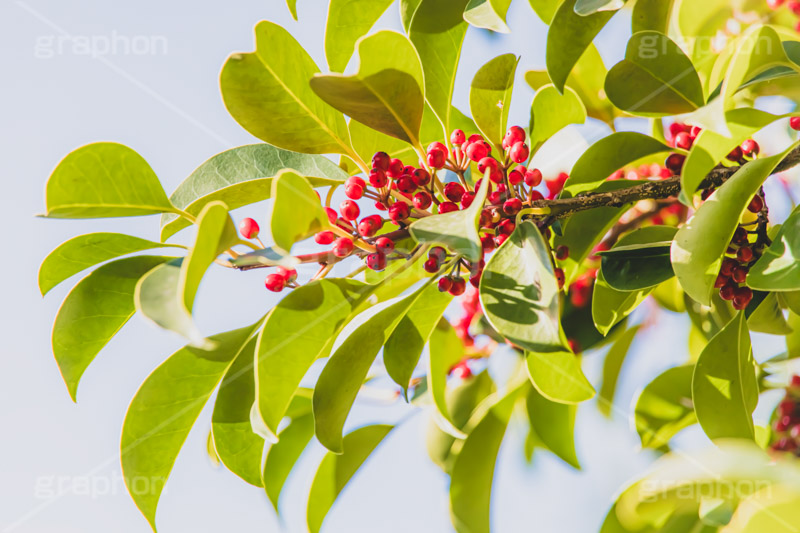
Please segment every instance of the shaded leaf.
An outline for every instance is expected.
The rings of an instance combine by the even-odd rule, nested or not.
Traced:
[[[664,34],[668,34],[670,18],[674,3],[674,0],[636,0],[633,7],[632,16],[632,33],[637,33],[641,31],[650,30],[657,31]]]
[[[601,253],[602,271],[607,283],[614,289],[625,291],[631,291],[652,288],[674,276],[670,260],[670,240],[638,245],[616,246],[610,250]]]
[[[768,293],[755,307],[749,314],[746,311],[747,322],[747,326],[749,330],[757,332],[778,335],[789,335],[794,331],[787,323],[777,297],[777,293]]]
[[[462,439],[466,436],[461,430],[458,422],[449,411],[446,395],[447,378],[451,367],[464,358],[464,346],[452,327],[446,320],[442,319],[433,331],[431,337],[427,377],[428,385],[435,409],[432,415],[436,424],[445,432],[454,437]]]
[[[781,227],[770,246],[764,250],[762,257],[751,267],[746,280],[747,285],[754,289],[774,291],[794,291],[800,289],[800,208],[795,208]]]
[[[619,375],[626,357],[634,340],[640,328],[639,324],[626,330],[616,339],[607,353],[604,360],[603,371],[603,379],[598,399],[598,408],[603,415],[610,416],[614,401]]]
[[[577,406],[550,401],[539,393],[534,387],[530,387],[526,399],[526,408],[532,433],[535,433],[536,444],[541,444],[565,462],[576,469],[581,469],[575,450],[574,435],[574,429]]]
[[[266,493],[276,512],[279,512],[279,499],[284,485],[292,470],[313,436],[314,425],[310,399],[296,395],[295,400],[302,399],[306,409],[304,414],[297,414],[293,416],[289,424],[278,434],[279,440],[270,446],[265,452],[263,460],[262,480]]]
[[[591,306],[592,318],[594,325],[601,334],[607,335],[611,328],[626,317],[645,300],[651,292],[652,288],[630,291],[622,291],[612,288],[604,279],[602,271],[598,271],[596,280],[594,284]]]

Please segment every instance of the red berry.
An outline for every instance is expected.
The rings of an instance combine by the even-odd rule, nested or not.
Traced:
[[[417,186],[413,180],[411,176],[406,174],[400,177],[396,180],[397,188],[400,192],[407,194],[413,193],[417,188]]]
[[[389,168],[391,160],[390,156],[384,152],[378,152],[373,155],[372,160],[372,167],[385,171],[387,171]]]
[[[356,200],[360,199],[363,195],[364,191],[363,187],[356,184],[345,185],[345,195],[352,200]]]
[[[793,12],[793,14],[800,16],[800,1],[794,0],[789,0],[791,1],[787,2],[787,6],[789,10]]]
[[[460,277],[454,277],[452,280],[452,284],[448,292],[454,296],[458,296],[464,293],[466,289],[466,283],[464,279]]]
[[[472,372],[465,360],[464,362],[459,363],[452,368],[451,374],[460,379],[466,380],[472,376]]]
[[[428,153],[426,157],[427,164],[432,168],[437,169],[443,168],[446,160],[446,153],[439,150],[435,150]]]
[[[669,130],[670,134],[673,139],[681,132],[687,132],[691,130],[691,127],[687,128],[685,124],[680,123],[676,122],[670,123]]]
[[[539,169],[534,168],[526,170],[524,181],[525,179],[525,184],[529,187],[533,187],[537,186],[541,183],[542,179],[542,175]]]
[[[455,182],[450,182],[445,184],[444,191],[444,195],[452,202],[460,202],[465,191],[463,186],[459,183]]]
[[[374,205],[377,210],[382,211],[387,211],[388,209],[388,207],[383,202],[379,201],[376,201]]]
[[[471,191],[467,191],[462,195],[461,203],[462,209],[466,209],[471,205],[474,200],[476,193]]]
[[[790,382],[790,387],[796,388],[800,387],[800,375],[793,375]]]
[[[681,149],[688,150],[692,147],[693,139],[689,133],[681,131],[675,136],[674,143],[676,147]]]
[[[428,258],[432,258],[436,259],[439,263],[444,262],[447,256],[447,252],[442,246],[436,246],[431,248],[428,252]]]
[[[427,170],[421,168],[419,169],[415,169],[411,174],[411,176],[417,186],[423,187],[430,183],[431,177]]]
[[[385,171],[379,168],[373,168],[370,172],[369,177],[369,181],[372,186],[376,188],[381,188],[386,186],[388,182],[388,179]]]
[[[565,245],[560,245],[556,247],[555,255],[557,260],[562,261],[566,260],[569,256],[569,248]]]
[[[386,171],[387,176],[392,179],[400,177],[404,172],[405,167],[401,160],[394,158],[390,162]]]
[[[493,205],[497,205],[501,204],[504,200],[505,196],[503,192],[497,191],[493,191],[495,192],[490,193],[487,198],[489,203]]]
[[[563,269],[559,268],[554,268],[554,273],[558,286],[559,291],[563,288],[565,281],[565,275]]]
[[[742,152],[747,156],[751,157],[759,154],[760,148],[758,144],[755,140],[751,139],[746,139],[741,145]]]
[[[738,244],[748,244],[748,232],[741,226],[736,229],[733,237],[731,242]]]
[[[521,163],[525,162],[528,158],[529,154],[529,147],[523,142],[518,142],[512,146],[510,150],[509,155],[512,161],[516,163]]]
[[[443,277],[438,280],[438,290],[441,292],[448,292],[452,286],[452,282],[450,278],[448,277]]]
[[[731,278],[734,282],[739,283],[744,283],[746,279],[748,270],[744,267],[737,265],[732,270]]]
[[[724,300],[728,301],[734,298],[737,287],[733,282],[730,281],[724,285],[719,291],[720,297]]]
[[[410,210],[408,204],[401,202],[396,202],[389,208],[388,213],[391,220],[396,223],[400,222],[408,218],[410,214]]]
[[[496,247],[500,247],[508,238],[508,235],[504,234],[499,234],[494,237],[494,240]]]
[[[516,143],[520,142],[524,142],[526,135],[524,129],[518,126],[511,126],[507,131],[504,137],[503,142],[503,147],[513,147]]]
[[[740,287],[735,290],[735,294],[733,300],[733,305],[734,309],[738,310],[742,310],[746,308],[752,299],[753,296],[752,291],[749,287]]]
[[[440,262],[435,258],[431,257],[424,262],[423,265],[424,270],[429,273],[435,273],[439,270]]]
[[[762,197],[759,195],[755,195],[751,200],[747,208],[749,212],[756,213],[760,212],[763,208],[764,203]]]
[[[350,176],[345,182],[345,186],[355,185],[359,186],[363,188],[366,188],[366,182],[361,178],[357,176]]]
[[[505,201],[502,208],[504,213],[508,216],[513,216],[517,214],[522,208],[522,203],[520,199],[516,198],[512,198]]]
[[[239,226],[239,230],[243,237],[247,239],[251,239],[258,236],[260,229],[258,223],[254,219],[250,218],[245,218],[240,222]]]
[[[748,246],[740,247],[737,253],[737,259],[741,262],[746,263],[751,261],[754,256],[752,248]]]
[[[479,227],[490,227],[492,223],[492,215],[490,211],[486,209],[482,209],[479,220]]]
[[[367,255],[366,260],[367,265],[371,270],[378,271],[385,269],[386,265],[386,257],[383,253],[378,252]]]
[[[352,252],[354,248],[354,244],[351,238],[345,237],[339,237],[334,243],[332,250],[336,257],[346,257]]]
[[[489,150],[484,142],[472,142],[467,146],[466,150],[466,154],[469,159],[475,162],[477,162],[489,155]]]
[[[475,133],[477,134],[473,134],[468,137],[466,142],[471,143],[482,142],[480,143],[484,142],[484,140],[483,135]]]
[[[418,209],[425,210],[429,208],[432,202],[431,195],[426,191],[420,191],[415,194],[413,198],[413,202],[414,206]]]
[[[456,145],[460,145],[465,142],[466,138],[464,133],[461,129],[457,129],[452,132],[450,136],[450,140],[451,144]]]
[[[486,156],[480,159],[477,166],[479,171],[482,177],[484,175],[487,169],[491,172],[498,170],[499,166],[498,161],[491,157]]]
[[[460,210],[457,204],[453,202],[443,202],[438,205],[438,213],[441,214],[447,213]]]
[[[357,229],[360,235],[364,237],[369,237],[373,236],[379,229],[372,218],[366,217],[358,224]]]
[[[511,185],[514,186],[518,185],[524,181],[525,172],[526,170],[524,166],[520,165],[508,174],[508,180]]]
[[[337,212],[333,209],[329,207],[325,207],[324,209],[327,215],[330,224],[334,225],[337,222],[338,216]]]
[[[571,351],[575,354],[577,354],[581,352],[581,347],[577,340],[569,337],[568,341],[569,347]]]
[[[791,129],[798,131],[800,131],[800,117],[791,117],[789,123]]]
[[[315,234],[315,241],[317,244],[326,245],[331,244],[336,238],[334,231],[323,231]]]
[[[276,270],[276,273],[284,278],[287,283],[295,281],[297,278],[298,274],[295,268],[278,266]]]
[[[741,146],[737,146],[725,157],[729,160],[733,162],[738,162],[742,160],[743,156],[743,152]]]
[[[774,10],[779,8],[785,1],[786,0],[767,0],[767,4],[769,8]]]
[[[265,287],[269,290],[273,292],[279,292],[283,290],[286,282],[284,277],[278,274],[269,274],[265,280]]]
[[[729,277],[722,274],[718,274],[717,278],[715,279],[714,288],[720,288],[724,287],[727,283],[729,279]]]
[[[514,221],[510,219],[505,219],[497,225],[496,230],[497,234],[501,234],[508,235],[512,234],[516,227]]]
[[[675,175],[680,174],[685,158],[684,154],[673,153],[669,155],[665,161],[665,167],[671,171]]]
[[[486,234],[481,237],[481,242],[483,253],[487,253],[491,251],[495,248],[494,236],[490,234]]]
[[[357,203],[351,200],[344,200],[340,205],[340,212],[342,216],[345,220],[352,221],[357,219],[360,214],[360,209]]]

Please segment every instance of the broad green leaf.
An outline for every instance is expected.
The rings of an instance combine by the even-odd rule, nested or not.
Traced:
[[[604,360],[602,385],[599,392],[598,403],[598,408],[603,415],[610,416],[614,401],[619,375],[624,362],[637,333],[640,329],[640,325],[636,325],[626,330],[616,339],[607,353]]]
[[[152,168],[137,152],[121,144],[106,142],[98,142],[81,147],[69,153],[57,166],[47,181],[46,190],[46,216],[52,218],[98,218],[148,215],[175,211]]]
[[[565,462],[576,469],[581,469],[575,450],[574,437],[574,429],[577,406],[554,402],[541,395],[534,387],[530,387],[526,399],[526,409],[531,428],[531,432],[535,434],[537,443],[541,443]]]
[[[450,509],[452,521],[457,533],[490,533],[490,505],[493,479],[496,460],[515,402],[525,386],[516,386],[499,398],[490,397],[483,403],[492,402],[476,415],[478,421],[470,432],[456,458],[451,471],[450,494]]]
[[[74,275],[100,263],[129,254],[150,249],[166,247],[177,247],[182,248],[182,246],[157,243],[129,235],[114,233],[92,233],[73,238],[63,243],[49,254],[42,263],[38,275],[39,287],[43,296],[60,283]]]
[[[308,82],[319,70],[311,57],[287,31],[275,23],[263,20],[255,28],[256,51],[249,53],[235,53],[228,58],[221,73],[220,82],[224,103],[229,112],[242,127],[255,136],[280,148],[310,154],[339,153],[353,156],[346,124],[343,115],[330,107],[311,90]]]
[[[591,305],[592,319],[595,326],[602,335],[607,335],[613,326],[621,321],[643,302],[652,291],[652,288],[630,291],[622,291],[612,288],[604,279],[602,271],[598,271],[596,280],[594,284]]]
[[[432,415],[438,426],[445,432],[454,437],[462,439],[466,436],[461,430],[458,422],[449,411],[446,395],[447,378],[451,367],[464,358],[464,346],[452,326],[443,318],[431,334],[427,377],[428,385],[435,409]]]
[[[475,75],[470,86],[469,103],[471,112],[477,126],[485,137],[489,141],[499,150],[506,131],[508,117],[515,74],[519,58],[512,54],[505,54],[496,57],[482,66]],[[490,2],[485,0],[486,5]]]
[[[669,34],[670,18],[675,0],[636,0],[633,7],[632,16],[632,33],[637,33],[641,31],[650,30],[657,31],[664,34]]]
[[[718,163],[724,160],[731,150],[738,146],[757,131],[778,119],[778,116],[752,108],[743,108],[727,111],[726,116],[726,121],[731,136],[724,136],[710,129],[703,129],[696,138],[682,168],[681,177],[681,199],[685,204],[690,204],[689,198],[693,195],[707,175]]]
[[[254,337],[238,355],[222,379],[214,406],[211,422],[214,445],[219,459],[228,469],[248,483],[261,487],[261,461],[265,440],[253,432],[250,420],[251,408],[255,399],[254,358],[256,340]]]
[[[744,313],[740,311],[737,316],[710,341],[697,360],[692,381],[692,398],[697,418],[706,435],[711,439],[726,438],[737,438],[754,439],[754,429],[752,414],[758,401],[758,387],[749,334]]]
[[[155,531],[155,517],[157,504],[173,465],[182,446],[196,420],[210,396],[235,358],[244,350],[256,329],[252,326],[212,336],[216,346],[212,351],[204,351],[187,346],[177,351],[151,373],[138,390],[129,407],[123,424],[121,444],[121,461],[124,480],[135,503]]]
[[[719,54],[717,50],[710,45],[720,28],[724,27],[727,20],[734,16],[735,4],[729,0],[708,0],[701,3],[684,0],[676,0],[672,17],[679,35],[693,37],[689,39],[684,39],[691,60],[700,74],[701,78],[707,77],[713,66],[715,60]]]
[[[330,71],[343,72],[354,51],[356,41],[367,33],[394,0],[332,0],[328,6],[328,15],[326,25],[324,43],[325,53]]]
[[[530,4],[532,8],[537,15],[545,24],[549,25],[551,22],[560,3],[560,0],[530,0]]]
[[[676,278],[673,277],[668,280],[658,285],[652,293],[654,300],[662,307],[674,313],[682,313],[686,311],[686,306],[683,292]]]
[[[732,532],[741,533],[759,533],[763,532],[776,533],[794,533],[797,529],[797,524],[800,524],[800,491],[797,486],[778,485],[764,488],[758,492],[744,499],[737,508],[729,527]]]
[[[294,244],[329,226],[328,218],[315,191],[307,179],[291,170],[280,171],[271,184],[271,195],[274,201],[270,216],[270,228],[272,238],[277,248],[288,253]]]
[[[376,448],[394,427],[389,425],[373,425],[360,428],[350,433],[345,437],[343,453],[337,454],[329,451],[322,460],[313,480],[310,491],[307,508],[307,524],[311,533],[318,533],[325,517],[339,495],[353,476]]]
[[[483,253],[477,228],[481,212],[489,185],[489,179],[484,179],[471,205],[464,210],[424,217],[412,223],[409,227],[410,234],[417,242],[442,245],[472,261],[477,261],[482,258]]]
[[[419,157],[411,145],[404,141],[380,132],[354,120],[350,120],[348,124],[353,148],[363,160],[369,161],[376,152],[382,151],[387,153],[390,157],[400,159],[404,164],[411,165],[417,164]],[[431,141],[441,138],[441,127],[432,112],[427,106],[423,116],[420,135],[423,146],[425,142],[425,123],[429,115],[434,124],[434,131],[436,136],[431,139]]]
[[[578,193],[594,189],[618,169],[642,158],[656,154],[668,152],[674,150],[660,141],[649,136],[635,132],[617,132],[602,138],[589,147],[576,162],[565,185],[565,190],[574,195]],[[630,182],[628,186],[634,185]]]
[[[533,151],[559,131],[570,124],[584,124],[587,115],[586,108],[577,93],[568,84],[561,95],[553,85],[547,85],[537,90],[532,103],[530,118],[530,146]]]
[[[321,99],[353,119],[381,132],[419,147],[419,135],[424,107],[424,79],[419,57],[409,39],[400,33],[384,30],[361,39],[358,44],[359,65],[357,74],[349,76],[338,74],[316,74],[310,81],[310,87]]]
[[[266,450],[263,459],[262,480],[265,491],[276,512],[279,513],[279,499],[284,485],[294,467],[313,436],[314,425],[310,399],[295,395],[295,400],[302,399],[305,406],[304,412],[299,413],[292,417],[288,425],[278,434],[279,440]]]
[[[574,10],[578,15],[585,16],[598,12],[605,11],[615,11],[623,7],[625,3],[625,0],[577,0]]]
[[[292,291],[277,304],[270,313],[259,336],[256,351],[256,391],[258,403],[258,413],[268,430],[277,436],[279,426],[303,378],[315,360],[329,355],[335,338],[376,287],[361,282],[347,279],[324,279],[303,286]]]
[[[569,404],[575,404],[591,399],[595,394],[595,390],[582,371],[580,365],[580,357],[569,351],[559,351],[561,352],[542,353],[526,352],[526,362],[529,375],[534,387],[546,398],[554,402]]]
[[[99,267],[79,282],[65,298],[56,317],[52,334],[52,346],[56,361],[71,397],[75,401],[79,382],[85,370],[100,351],[134,314],[134,291],[139,279],[152,269],[173,258],[157,256],[136,256],[117,260]]]
[[[758,305],[747,316],[747,325],[749,330],[756,332],[778,335],[788,335],[793,332],[793,328],[788,325],[784,316],[776,293],[768,293]]]
[[[313,395],[313,409],[315,421],[315,433],[320,443],[335,453],[342,453],[344,424],[359,391],[375,358],[403,317],[428,287],[427,283],[410,294],[387,303],[383,308],[357,325],[343,341],[329,359],[318,378]]]
[[[774,156],[754,160],[744,165],[703,203],[688,222],[679,229],[672,244],[671,258],[674,271],[684,291],[692,298],[702,304],[709,305],[714,283],[719,271],[723,256],[742,216],[745,212],[750,201],[761,185],[788,152],[792,148]]]
[[[614,289],[625,291],[631,291],[652,288],[674,276],[670,260],[670,239],[641,245],[617,246],[606,252],[601,252],[602,271],[606,282]]]
[[[512,0],[470,0],[466,7],[463,15],[465,20],[473,26],[501,33],[511,33],[506,23],[506,13]]]
[[[468,25],[462,17],[468,0],[421,0],[410,23],[408,34],[418,53],[424,70],[425,89],[424,93],[427,101],[443,126],[443,137],[448,139],[452,126],[452,102],[456,76],[462,46]]]
[[[389,376],[402,388],[407,399],[408,386],[423,350],[441,317],[452,299],[451,295],[439,291],[437,286],[430,285],[402,318],[385,344],[383,354],[383,362]]]
[[[409,32],[409,28],[413,17],[418,7],[422,0],[399,0],[399,5],[401,20],[404,31]]]
[[[556,11],[547,34],[546,57],[547,71],[553,83],[559,91],[563,90],[569,75],[576,63],[595,37],[610,19],[614,15],[614,11],[605,11],[586,16],[578,15],[575,11],[575,7],[578,0],[565,0]]]
[[[632,114],[643,116],[662,116],[689,113],[704,105],[703,89],[698,75],[689,59],[677,45],[665,35],[656,31],[643,31],[634,34],[628,42],[625,59],[610,69],[605,84],[605,89],[609,99],[619,108]]]
[[[755,289],[773,291],[794,291],[800,289],[800,208],[796,208],[790,215],[781,227],[770,246],[765,250],[761,258],[751,267],[746,280],[747,285]]]
[[[559,323],[559,294],[548,247],[538,228],[531,221],[523,221],[487,262],[480,284],[480,297],[486,318],[496,331],[510,342],[523,349],[540,352],[555,352],[566,349],[567,343]]]
[[[242,146],[221,152],[204,162],[185,179],[170,196],[171,203],[193,216],[198,216],[200,212],[210,201],[223,201],[231,210],[270,198],[272,178],[284,169],[290,169],[307,178],[314,187],[331,186],[342,183],[347,179],[347,174],[326,157],[293,152],[262,143]],[[174,214],[163,214],[161,220],[161,241],[165,240],[190,224],[186,219]]]
[[[643,447],[657,449],[667,445],[673,436],[683,429],[697,422],[692,403],[692,378],[694,371],[693,365],[684,365],[666,370],[646,385],[636,401],[634,412],[635,426]]]
[[[287,6],[293,19],[296,21],[298,20],[297,9],[296,4],[297,6],[297,0],[286,0]]]

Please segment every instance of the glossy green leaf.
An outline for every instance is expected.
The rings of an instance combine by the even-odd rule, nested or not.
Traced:
[[[640,245],[616,246],[611,250],[601,253],[602,269],[605,280],[614,289],[625,291],[631,291],[652,288],[674,276],[670,260],[670,249],[671,241],[667,240]]]
[[[291,249],[294,243],[302,240],[328,227],[329,223],[327,215],[321,204],[317,195],[312,186],[307,179],[291,170],[283,170],[271,182],[271,195],[274,201],[270,216],[270,228],[272,238],[277,248],[288,253]]]
[[[463,15],[465,20],[473,26],[490,30],[495,32],[506,33],[510,32],[505,19],[511,0],[470,0],[466,7]]]
[[[740,311],[736,317],[711,340],[698,358],[692,381],[692,398],[697,418],[706,435],[711,439],[726,438],[737,438],[754,439],[754,429],[752,414],[758,401],[758,387],[749,334],[744,313]]]
[[[464,39],[468,25],[462,15],[469,0],[421,0],[410,23],[408,34],[418,53],[424,70],[425,89],[424,93],[427,101],[443,126],[443,137],[447,138],[452,128],[452,103],[457,68]]]
[[[375,286],[348,279],[325,279],[302,286],[292,291],[277,304],[270,313],[259,336],[256,351],[256,362],[257,366],[256,387],[258,403],[258,413],[267,429],[277,436],[279,426],[303,378],[314,361],[329,354],[335,339],[344,326],[356,313],[369,295],[375,290]]]
[[[633,7],[632,16],[632,33],[637,33],[641,31],[650,30],[656,31],[665,34],[669,34],[669,25],[671,14],[675,0],[636,0]]]
[[[614,11],[605,11],[586,16],[578,15],[575,11],[575,7],[578,0],[564,0],[556,11],[547,34],[546,57],[547,71],[553,83],[559,91],[563,90],[570,73],[581,56],[596,36],[613,15]]]
[[[352,155],[347,128],[343,115],[330,107],[311,90],[308,82],[319,70],[311,57],[287,31],[275,23],[263,20],[255,28],[256,51],[249,53],[235,53],[228,58],[221,73],[220,82],[224,103],[229,112],[242,127],[255,136],[271,144],[287,150],[311,154],[338,153]]]
[[[173,258],[157,256],[137,256],[118,260],[101,266],[80,281],[66,297],[56,317],[52,334],[52,346],[56,361],[71,397],[75,401],[79,382],[85,370],[100,351],[134,314],[134,290],[139,279],[152,269]]]
[[[419,135],[424,107],[424,79],[419,57],[410,41],[402,34],[386,30],[361,39],[358,44],[359,65],[357,74],[349,76],[338,74],[316,74],[310,81],[310,87],[321,99],[350,117],[376,130],[419,147]]]
[[[238,355],[224,375],[215,402],[211,422],[215,449],[220,460],[228,469],[248,483],[257,486],[262,486],[261,458],[265,440],[253,431],[250,420],[251,408],[255,399],[254,358],[256,340],[254,337]]]
[[[690,60],[676,44],[665,35],[656,31],[642,31],[633,35],[628,42],[625,59],[610,69],[605,84],[605,90],[610,100],[619,108],[635,115],[646,116],[662,116],[689,113],[704,105],[704,95],[699,77]]]
[[[640,325],[636,325],[623,332],[614,342],[608,351],[604,360],[602,385],[599,392],[598,403],[598,408],[603,415],[610,416],[614,403],[614,398],[616,393],[618,378],[626,357],[634,340],[636,335],[640,329]]]
[[[608,285],[603,276],[602,271],[598,271],[596,280],[594,284],[591,305],[592,319],[595,326],[602,335],[607,335],[613,326],[620,322],[643,302],[651,292],[652,288],[630,291],[622,291],[615,289]]]
[[[410,25],[413,17],[422,0],[400,0],[398,1],[400,11],[401,21],[404,31],[409,32]]]
[[[242,146],[221,152],[204,162],[183,181],[169,197],[174,205],[195,217],[211,201],[223,201],[231,210],[270,198],[272,178],[284,169],[290,169],[307,178],[314,187],[330,186],[342,183],[347,179],[347,174],[326,157],[293,152],[262,143]],[[165,240],[180,230],[190,225],[189,221],[174,214],[163,214],[161,220],[161,241]]]
[[[530,387],[526,399],[526,409],[532,433],[535,433],[536,442],[543,445],[572,467],[580,470],[580,465],[575,451],[574,434],[574,429],[577,406],[550,401],[539,393],[534,387]]]
[[[135,503],[155,531],[155,517],[157,504],[173,465],[182,446],[196,420],[210,396],[235,358],[244,350],[256,328],[251,326],[213,336],[216,346],[212,351],[204,351],[187,346],[177,351],[151,373],[138,390],[129,407],[123,424],[121,444],[121,461],[124,480]]]
[[[389,376],[399,385],[403,388],[404,395],[407,397],[409,383],[419,360],[423,349],[440,320],[445,310],[453,298],[447,293],[441,293],[436,285],[430,285],[402,318],[385,344],[383,352],[383,362]]]
[[[375,153],[381,151],[385,152],[393,158],[397,158],[409,165],[417,164],[419,157],[411,145],[404,141],[380,132],[354,120],[349,120],[348,125],[353,147],[362,159],[369,161]],[[441,135],[441,127],[430,109],[426,106],[423,116],[420,134],[421,141],[424,145],[426,139],[425,132],[426,127],[425,123],[429,116],[434,123],[434,129],[435,135],[432,140],[440,139]]]
[[[394,426],[384,425],[374,425],[360,428],[348,434],[344,440],[343,453],[339,454],[328,452],[324,457],[317,471],[311,486],[307,508],[307,524],[311,533],[318,533],[328,512],[343,489],[369,456],[388,434]]]
[[[437,325],[431,334],[427,377],[428,385],[435,409],[432,415],[437,425],[445,432],[457,438],[464,439],[465,435],[461,430],[458,423],[449,410],[446,395],[447,380],[451,367],[464,358],[464,346],[452,326],[443,318]]]
[[[563,95],[551,84],[538,89],[534,97],[531,108],[529,145],[535,149],[565,127],[571,124],[584,124],[587,115],[586,108],[578,95],[569,85],[565,87]]]
[[[673,151],[670,147],[658,140],[646,135],[635,132],[617,132],[602,138],[590,146],[575,163],[565,186],[565,190],[574,195],[580,192],[592,190],[602,183],[617,170],[641,158],[664,152]]]
[[[385,303],[379,310],[355,326],[329,359],[318,378],[313,394],[313,409],[315,421],[315,433],[320,443],[335,453],[341,453],[343,449],[343,432],[344,424],[359,391],[375,358],[403,317],[427,288],[429,284],[425,284],[410,294]]]
[[[800,289],[800,208],[796,208],[790,215],[781,227],[770,246],[765,250],[761,258],[751,267],[746,280],[747,285],[755,289],[773,291],[794,291]]]
[[[635,426],[643,447],[657,449],[669,443],[672,437],[681,430],[697,422],[692,403],[692,378],[694,371],[693,365],[685,365],[668,369],[647,384],[636,401],[634,412]]]
[[[534,387],[546,398],[554,402],[569,404],[579,403],[591,399],[595,394],[595,390],[582,371],[580,365],[580,357],[569,351],[559,351],[561,352],[542,353],[526,352],[526,362],[529,375]]]
[[[768,293],[752,311],[748,307],[747,320],[747,327],[751,331],[776,335],[788,335],[793,332],[793,328],[788,325],[782,310],[776,293]]]
[[[469,103],[471,112],[477,126],[485,137],[489,141],[499,150],[506,131],[508,117],[515,74],[519,58],[512,54],[504,54],[494,58],[482,66],[475,75],[470,86]],[[490,2],[485,0],[485,5]]]
[[[330,71],[343,72],[354,51],[356,41],[367,33],[394,0],[333,0],[329,1],[324,43],[325,53]]]
[[[287,6],[293,19],[296,21],[298,20],[297,10],[296,3],[297,5],[297,0],[286,0]]]
[[[615,11],[623,7],[625,3],[625,0],[577,0],[574,10],[578,15],[585,16],[598,12],[605,11]]]
[[[566,349],[567,343],[559,323],[559,291],[554,275],[548,247],[537,227],[530,220],[521,223],[511,235],[490,258],[485,267],[480,284],[480,296],[485,315],[493,328],[510,342],[526,350],[542,352],[555,352]]]
[[[53,288],[70,277],[100,263],[129,254],[145,250],[164,247],[182,247],[178,245],[163,244],[142,239],[134,236],[116,233],[92,233],[73,238],[63,243],[49,254],[42,263],[38,275],[39,287],[43,296]]]
[[[739,222],[751,199],[763,182],[773,171],[789,150],[780,154],[751,161],[743,166],[704,202],[689,221],[679,229],[672,244],[671,255],[673,269],[684,291],[697,302],[708,305],[724,254]]]
[[[677,280],[677,278],[673,277],[657,286],[652,293],[654,300],[663,308],[674,313],[682,313],[686,311],[686,307],[684,298],[684,294]]]
[[[466,209],[422,218],[412,223],[409,227],[410,234],[417,242],[442,245],[472,261],[477,261],[482,258],[483,254],[477,229],[480,216],[489,185],[489,180],[483,180],[471,205]]]
[[[262,480],[266,493],[276,512],[279,512],[279,499],[283,488],[292,470],[313,436],[314,427],[313,416],[310,411],[310,401],[308,401],[308,413],[293,417],[288,425],[278,434],[279,440],[268,448],[264,455]]]
[[[175,207],[171,204],[156,175],[145,159],[132,149],[118,143],[100,142],[83,146],[69,153],[58,165],[48,179],[46,187],[46,216],[52,218],[98,218],[148,215],[175,211]]]

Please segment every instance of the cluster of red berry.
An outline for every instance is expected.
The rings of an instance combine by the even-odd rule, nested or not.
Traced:
[[[767,4],[770,9],[776,10],[785,4],[792,13],[800,17],[800,1],[796,0],[767,0]],[[800,32],[800,21],[799,19],[795,26],[795,30]]]
[[[787,387],[785,396],[776,409],[775,418],[773,425],[773,441],[771,447],[772,450],[782,452],[792,452],[796,455],[800,455],[800,375],[794,375],[791,380],[789,386]]]
[[[746,308],[752,299],[753,293],[749,287],[742,285],[745,281],[750,267],[760,256],[763,250],[764,244],[759,242],[756,235],[756,242],[750,243],[750,235],[757,232],[748,230],[741,224],[736,230],[721,265],[720,271],[715,282],[714,287],[719,289],[720,297],[725,300],[732,301],[733,307],[738,310],[742,310]],[[763,208],[763,198],[759,195],[755,195],[747,209],[755,214]]]
[[[677,122],[673,122],[670,126],[668,131],[667,140],[671,146],[685,150],[689,150],[702,130],[700,127]],[[729,161],[741,164],[745,162],[749,158],[754,158],[760,153],[760,146],[752,139],[747,139],[741,145],[736,147],[726,156]],[[667,158],[665,162],[665,168],[675,175],[679,175],[682,169],[686,156],[680,153],[671,153]]]

